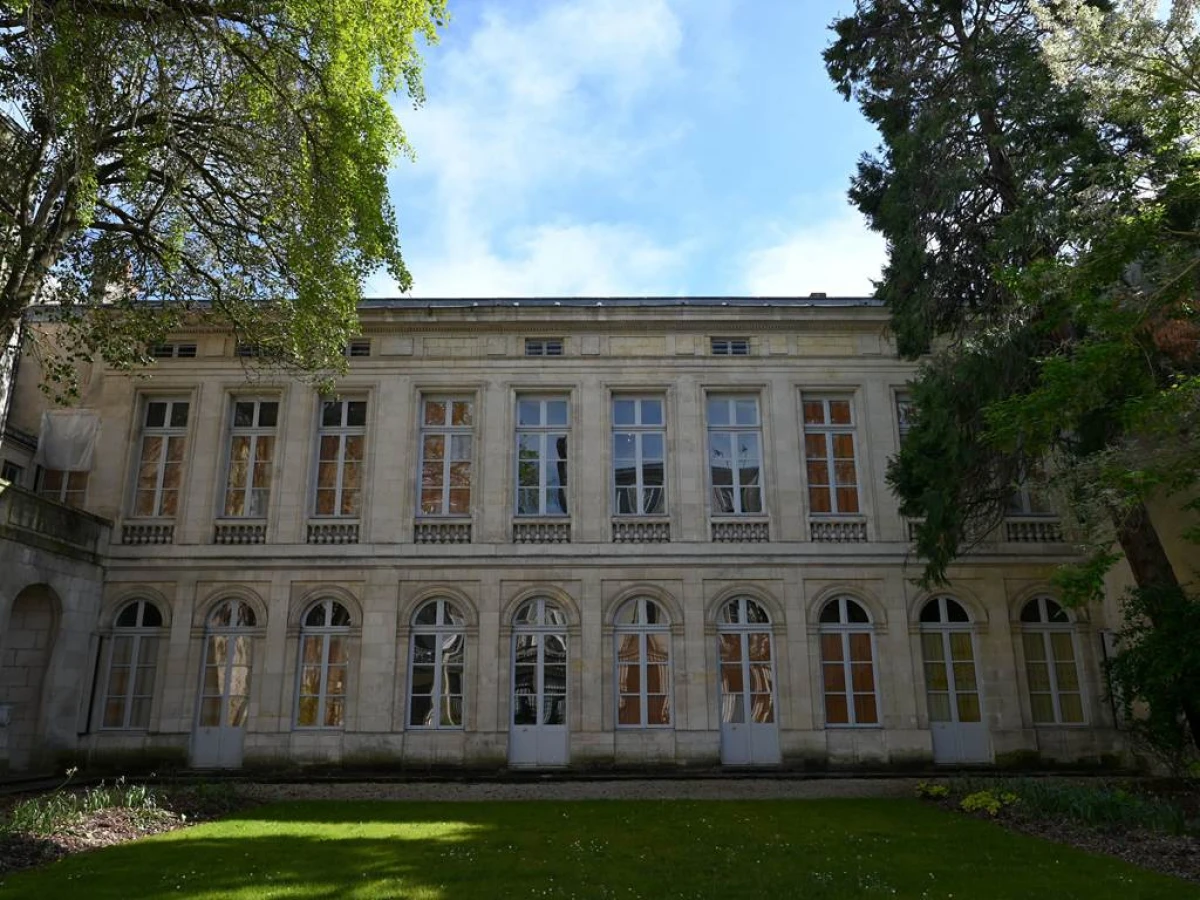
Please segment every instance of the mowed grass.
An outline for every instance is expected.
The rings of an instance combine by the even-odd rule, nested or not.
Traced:
[[[302,802],[259,807],[223,821],[73,857],[39,870],[10,875],[0,885],[0,900],[199,898],[418,898],[424,900],[524,897],[585,898],[805,898],[1054,898],[1191,900],[1200,890],[1184,882],[1029,837],[911,800],[734,801],[637,801],[445,803]]]

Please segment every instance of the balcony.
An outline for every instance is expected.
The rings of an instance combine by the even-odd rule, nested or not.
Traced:
[[[520,544],[562,544],[571,542],[571,523],[569,519],[563,518],[552,518],[548,519],[522,519],[513,521],[513,543]]]
[[[472,540],[472,523],[470,519],[417,519],[414,524],[414,542],[420,544],[469,544]]]
[[[215,523],[214,528],[214,543],[222,545],[234,545],[261,544],[265,543],[267,524],[266,520],[259,520],[222,520]]]
[[[814,542],[837,543],[860,543],[868,541],[866,519],[859,517],[814,517],[809,519],[809,528],[810,540]]]
[[[360,528],[358,520],[343,521],[316,520],[308,522],[307,533],[307,543],[319,545],[343,545],[359,543],[359,532]]]
[[[0,536],[30,546],[74,556],[94,557],[108,541],[112,525],[108,520],[42,497],[4,481],[0,481]]]
[[[630,518],[623,518],[613,518],[611,522],[612,534],[612,542],[617,543],[666,543],[671,541],[670,519]]]
[[[710,520],[711,541],[722,543],[748,543],[769,542],[770,538],[769,520],[764,518],[727,518]]]
[[[1004,540],[1011,543],[1060,543],[1064,541],[1060,519],[1052,516],[1021,516],[1019,517],[1007,517],[1004,522]]]

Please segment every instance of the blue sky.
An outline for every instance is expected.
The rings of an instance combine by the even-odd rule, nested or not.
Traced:
[[[450,0],[452,18],[439,44],[425,51],[427,102],[419,111],[399,97],[395,105],[418,159],[398,161],[390,179],[405,257],[415,281],[413,296],[677,295],[726,294],[785,295],[869,293],[885,252],[844,197],[858,155],[876,145],[875,132],[834,92],[819,57],[830,38],[828,23],[852,8],[852,0],[761,0],[753,4],[705,0]],[[366,286],[370,296],[395,295],[395,284],[381,274]]]

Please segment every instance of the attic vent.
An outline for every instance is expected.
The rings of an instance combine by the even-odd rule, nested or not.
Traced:
[[[344,355],[351,357],[369,357],[371,354],[371,343],[369,339],[356,339],[349,342],[344,351]]]
[[[160,359],[171,358],[195,358],[197,354],[197,345],[193,343],[171,343],[154,345],[150,349],[150,356]]]
[[[530,357],[563,357],[563,339],[525,339],[525,356]]]
[[[711,353],[715,356],[750,356],[749,338],[719,338],[713,337],[711,341]]]

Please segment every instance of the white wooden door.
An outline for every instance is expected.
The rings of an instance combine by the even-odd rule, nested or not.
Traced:
[[[568,666],[567,635],[563,632],[517,630],[513,637],[512,693],[509,762],[514,766],[554,767],[567,765],[569,761],[569,740],[567,720]]]
[[[193,733],[192,750],[192,766],[199,768],[239,768],[242,762],[245,727],[248,714],[253,642],[250,634],[231,632],[211,632],[206,635],[196,726]]]
[[[969,629],[926,628],[921,631],[922,652],[933,746],[934,762],[941,764],[986,763],[992,760],[989,732],[984,721],[975,657],[973,636]]]
[[[756,631],[741,631],[722,632],[718,636],[718,653],[720,669],[721,761],[723,765],[775,765],[781,761],[777,723],[772,633],[766,630]]]

